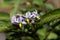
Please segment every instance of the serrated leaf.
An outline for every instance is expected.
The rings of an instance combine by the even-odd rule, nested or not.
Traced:
[[[57,39],[58,35],[57,37],[57,34],[56,34],[52,32],[51,32],[49,36],[48,35],[48,39]]]
[[[57,19],[51,20],[51,22],[50,22],[50,26],[56,25],[56,26],[59,25],[59,22],[60,22],[60,18]],[[56,24],[58,24],[56,25]]]
[[[60,18],[60,9],[56,9],[56,10],[50,12],[41,17],[41,19],[39,23],[41,25],[45,23],[50,22],[50,21],[55,19]]]

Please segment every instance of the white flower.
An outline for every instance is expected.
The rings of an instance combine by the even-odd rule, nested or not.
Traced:
[[[32,12],[32,16],[33,14],[34,16],[38,14],[37,10],[36,10]]]
[[[28,24],[24,21],[22,21],[22,24]]]
[[[17,23],[20,24],[18,23],[24,24],[28,24],[24,21],[27,19],[31,20],[31,23],[35,23],[36,17],[39,21],[40,20],[40,16],[37,11],[36,9],[34,12],[33,10],[32,14],[30,11],[26,12],[26,14],[25,15],[21,14],[15,14],[11,19],[11,23],[13,24]],[[30,22],[30,21],[29,20],[29,22]]]
[[[19,16],[17,19],[17,16],[21,15],[19,14],[15,14],[13,17],[12,15],[11,22],[13,24],[21,22],[19,20]]]
[[[31,17],[36,18],[34,17],[38,14],[36,9],[34,12],[33,10]]]
[[[31,12],[29,11],[27,12],[26,13],[26,18],[30,18],[31,16]]]
[[[37,18],[39,20],[40,19],[40,15],[38,14],[37,10],[36,10],[32,12],[32,16],[33,18]]]
[[[14,15],[11,19],[11,23],[14,24],[16,21],[16,17]]]

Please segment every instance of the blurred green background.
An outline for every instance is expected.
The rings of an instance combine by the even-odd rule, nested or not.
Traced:
[[[37,34],[39,39],[39,40],[60,40],[60,9],[58,5],[60,4],[56,5],[57,4],[57,1],[55,2],[52,0],[50,1],[49,0],[0,0],[0,32],[7,33],[8,35],[6,35],[8,40],[20,40],[20,37],[22,40],[36,40],[36,39],[34,39],[35,38],[35,34]],[[29,10],[29,11],[33,11],[34,9],[37,9],[39,14],[41,15],[41,20],[39,22],[36,22],[36,24],[35,25],[26,25],[29,26],[29,29],[31,27],[32,30],[31,30],[31,32],[28,31],[28,29],[22,31],[26,33],[33,35],[33,37],[30,36],[27,36],[27,34],[25,34],[25,36],[23,36],[24,33],[18,35],[21,35],[21,37],[16,34],[16,33],[20,33],[20,29],[14,30],[14,27],[10,24],[10,19],[15,13],[19,12],[19,13],[25,14],[27,10],[28,11]],[[34,31],[37,31],[34,34],[30,34],[33,33]],[[36,26],[36,29],[34,28]],[[10,36],[10,35],[13,35],[13,36]],[[15,34],[17,37],[15,37]],[[51,2],[49,3],[49,2]],[[38,25],[40,25],[38,26]],[[36,29],[38,29],[36,30]],[[52,3],[53,2],[53,3]],[[8,36],[9,35],[9,36]]]

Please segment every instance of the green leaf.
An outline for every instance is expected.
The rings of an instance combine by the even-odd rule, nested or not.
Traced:
[[[40,12],[41,17],[42,16],[46,14],[44,12]]]
[[[41,25],[45,23],[50,22],[50,21],[55,19],[60,18],[60,9],[56,9],[56,10],[50,12],[41,17],[41,19],[39,23]]]
[[[4,31],[8,30],[8,26],[10,25],[10,17],[8,13],[0,12],[0,32],[4,32]]]
[[[45,34],[45,30],[43,29],[39,29],[37,32],[38,34],[44,36]]]
[[[45,27],[42,29],[37,30],[37,34],[38,34],[40,39],[43,40],[45,38],[46,32],[46,27]]]
[[[0,32],[3,32],[9,30],[10,23],[6,21],[0,21]]]
[[[33,0],[33,3],[39,5],[43,5],[43,4],[45,0]]]
[[[60,30],[60,25],[59,25],[55,27],[56,30]]]
[[[49,4],[45,4],[46,9],[50,10],[54,10],[54,9],[53,5]]]
[[[58,35],[57,37],[57,34],[56,34],[52,32],[51,32],[49,36],[48,35],[48,39],[57,39]]]
[[[0,12],[0,20],[2,20],[9,21],[10,19],[10,15],[8,13]]]
[[[55,24],[59,25],[60,18],[59,20],[59,18],[57,19],[51,20],[50,25],[51,26],[55,25]]]

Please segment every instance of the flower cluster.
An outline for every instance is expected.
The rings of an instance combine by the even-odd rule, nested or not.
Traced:
[[[14,24],[19,24],[20,28],[22,23],[24,25],[28,23],[34,24],[36,19],[39,20],[40,20],[40,16],[37,11],[38,10],[34,10],[33,12],[28,11],[28,13],[27,11],[25,15],[21,14],[15,14],[11,19],[11,23]]]

